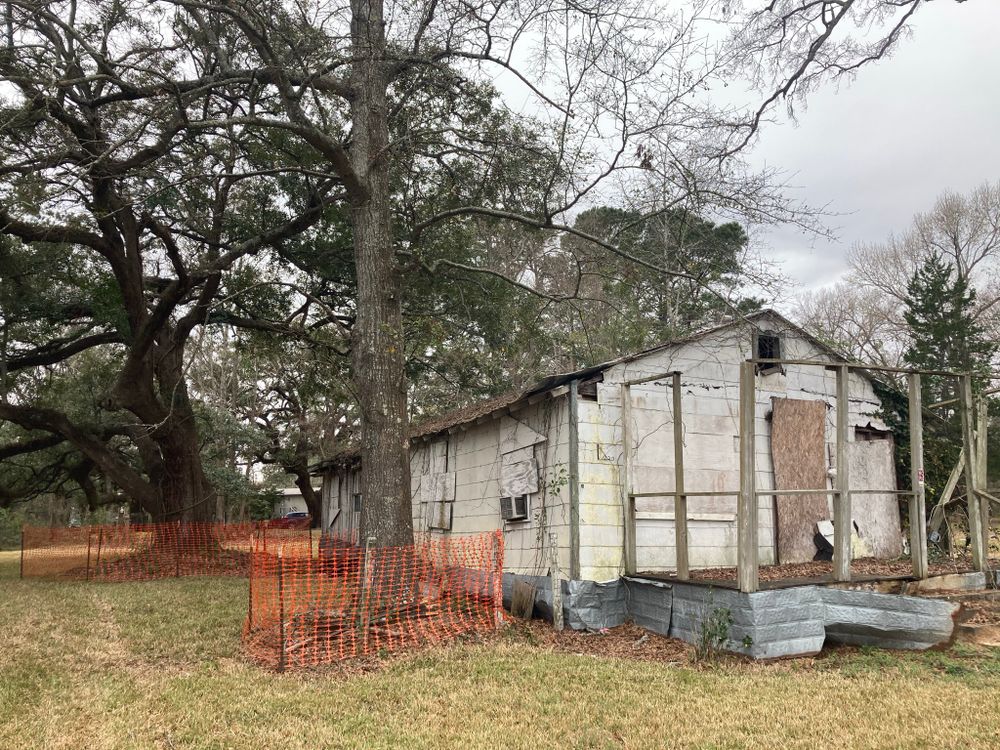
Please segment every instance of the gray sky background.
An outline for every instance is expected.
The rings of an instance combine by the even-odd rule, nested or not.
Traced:
[[[767,127],[751,162],[779,167],[788,173],[792,196],[839,213],[825,222],[836,231],[837,240],[830,242],[787,228],[772,229],[760,236],[767,256],[777,261],[796,286],[788,290],[791,294],[833,283],[846,271],[846,253],[855,242],[878,241],[906,229],[914,214],[930,207],[939,193],[946,189],[964,193],[986,180],[1000,180],[1000,46],[995,39],[1000,26],[1000,1],[972,0],[967,3],[931,3],[918,13],[912,37],[904,41],[894,56],[863,70],[852,84],[813,92],[806,109],[797,110],[798,124],[783,123]]]

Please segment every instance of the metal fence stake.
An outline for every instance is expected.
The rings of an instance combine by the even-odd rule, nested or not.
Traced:
[[[99,571],[101,558],[102,545],[103,537],[103,527],[99,527],[99,533],[98,542],[95,565],[95,575],[99,575]]]
[[[278,588],[279,610],[279,636],[280,646],[278,668],[278,672],[284,672],[286,667],[286,644],[285,621],[284,592],[283,549],[279,549],[278,554]]]

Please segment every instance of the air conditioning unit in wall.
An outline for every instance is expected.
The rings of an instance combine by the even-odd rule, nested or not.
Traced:
[[[500,513],[503,521],[518,521],[527,519],[529,510],[528,495],[524,495],[500,497]]]

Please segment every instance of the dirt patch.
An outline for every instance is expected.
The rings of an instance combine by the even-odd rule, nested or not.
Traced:
[[[994,599],[984,599],[980,600],[973,599],[962,601],[962,608],[959,620],[964,624],[985,624],[1000,625],[1000,600]]]
[[[633,624],[625,624],[614,628],[592,631],[554,630],[550,624],[540,621],[513,621],[509,627],[509,634],[522,639],[530,644],[553,652],[674,663],[691,662],[693,648],[683,641],[658,635]]]

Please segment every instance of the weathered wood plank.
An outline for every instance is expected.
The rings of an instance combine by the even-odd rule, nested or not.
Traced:
[[[738,544],[737,557],[738,579],[740,590],[744,592],[755,592],[759,586],[759,557],[757,543],[757,514],[755,444],[756,383],[754,366],[750,363],[743,363],[740,376],[740,478],[741,492],[738,498],[737,517],[737,536]]]
[[[836,581],[850,581],[852,522],[850,487],[850,463],[848,455],[849,401],[849,369],[845,364],[837,368],[836,388],[837,392],[836,401],[836,492],[834,510],[834,533],[833,576]]]
[[[775,490],[767,492],[776,495],[778,538],[778,558],[781,563],[796,563],[812,561],[816,551],[814,539],[817,522],[830,519],[827,496],[829,492],[827,466],[826,419],[827,406],[824,400],[775,398],[773,402],[771,440]]]
[[[959,378],[960,382],[959,392],[964,451],[966,456],[965,469],[965,480],[967,492],[967,505],[969,524],[969,531],[972,547],[973,567],[979,571],[985,571],[987,563],[983,529],[978,496],[976,491],[978,475],[973,427],[971,376],[964,375]]]
[[[689,576],[688,533],[688,519],[687,498],[685,494],[684,459],[684,426],[683,419],[681,377],[680,373],[674,373],[672,381],[674,458],[675,481],[674,511],[675,521],[676,563],[678,577],[685,581]]]
[[[912,495],[909,502],[910,546],[914,577],[921,579],[928,577],[928,560],[925,495],[924,459],[921,378],[920,374],[910,374],[908,378],[909,398],[909,423],[911,454],[911,487]]]
[[[631,398],[628,384],[622,384],[621,389],[621,409],[622,459],[621,463],[622,471],[621,481],[622,493],[622,506],[624,529],[624,567],[627,575],[634,575],[636,571],[635,524],[634,503],[631,496],[631,472],[632,454],[631,419]]]

